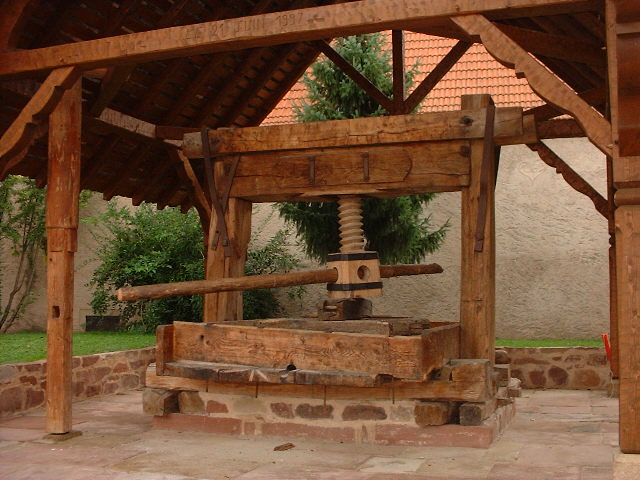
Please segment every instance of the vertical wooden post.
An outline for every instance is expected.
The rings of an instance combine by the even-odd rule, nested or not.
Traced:
[[[212,211],[206,262],[205,278],[211,280],[223,278],[243,276],[251,230],[252,203],[238,198],[229,198],[225,216],[226,225],[231,248],[231,256],[226,256],[220,237],[216,236],[217,222],[216,211]],[[204,295],[204,310],[203,321],[208,322],[217,322],[237,320],[242,320],[242,292],[223,292]],[[219,193],[224,182],[222,161],[215,165],[216,185]],[[216,247],[212,246],[212,241],[217,237],[219,238]]]
[[[405,111],[405,77],[404,32],[401,30],[392,30],[392,49],[393,77],[393,113],[394,115],[409,113]]]
[[[607,198],[609,206],[608,228],[610,245],[608,254],[609,264],[609,295],[610,305],[609,314],[611,357],[610,366],[612,377],[617,380],[619,377],[619,353],[618,330],[617,280],[616,250],[615,233],[615,205],[614,201],[615,189],[613,185],[613,160],[609,155],[606,160],[607,164]]]
[[[81,80],[79,80],[65,92],[61,100],[49,117],[49,147],[47,201],[46,209],[47,247],[47,295],[48,299],[47,326],[47,386],[46,390],[47,432],[55,434],[62,434],[71,431],[72,375],[73,286],[74,278],[74,253],[77,249],[77,237],[80,184]]]
[[[485,158],[484,140],[475,140],[471,142],[471,161],[470,186],[461,191],[461,223],[462,227],[461,240],[461,301],[460,312],[461,334],[461,357],[494,360],[495,338],[495,217],[494,213],[495,199],[494,191],[496,175],[496,161],[492,147],[490,158]],[[462,99],[462,109],[477,109],[489,107],[493,103],[490,95],[464,95]],[[480,251],[478,247],[476,233],[480,227],[478,221],[484,218],[484,238]],[[481,196],[481,179],[484,165],[485,170],[486,188]]]
[[[640,17],[640,2],[606,0],[606,13],[609,99],[613,150],[612,160],[613,184],[615,190],[615,231],[617,302],[617,333],[618,361],[620,397],[619,401],[620,417],[619,444],[623,453],[640,453],[640,348],[640,248],[640,191],[637,187],[640,181],[640,127],[637,122],[640,98],[637,94],[638,65],[637,54],[640,43],[640,28],[636,22]]]

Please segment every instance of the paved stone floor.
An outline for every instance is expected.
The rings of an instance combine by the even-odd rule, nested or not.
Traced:
[[[289,438],[237,437],[150,430],[151,418],[141,413],[141,392],[99,397],[74,404],[75,427],[82,435],[63,442],[43,441],[44,413],[39,411],[29,415],[0,420],[0,479],[25,480],[53,479],[182,480],[201,479],[356,480],[445,480],[489,479],[494,480],[596,480],[613,479],[614,456],[617,452],[617,400],[608,398],[604,392],[550,390],[546,391],[525,391],[517,401],[518,414],[500,438],[488,449],[437,447],[397,447],[327,443]],[[274,452],[273,447],[286,442],[295,443],[295,449]]]

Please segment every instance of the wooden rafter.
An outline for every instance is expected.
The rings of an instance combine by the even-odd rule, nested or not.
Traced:
[[[537,55],[574,62],[578,62],[597,66],[602,68],[606,67],[606,56],[601,44],[577,39],[568,35],[561,35],[553,34],[502,24],[496,24],[497,27],[519,45],[532,54]]]
[[[265,46],[291,42],[312,40],[398,28],[414,28],[428,20],[456,15],[491,12],[505,8],[504,0],[485,0],[480,4],[475,0],[362,0],[353,2],[245,17],[168,28],[79,42],[0,55],[0,75],[24,74],[72,65],[79,65],[83,70],[120,64],[144,62],[199,54],[238,50],[258,46]],[[519,9],[562,6],[591,6],[593,2],[572,0],[512,0],[508,3],[512,13]]]
[[[575,190],[589,197],[593,203],[597,211],[606,218],[609,218],[610,213],[608,201],[593,187],[585,180],[552,150],[542,142],[527,145],[531,150],[537,152],[540,158],[548,165],[556,169],[557,173],[562,175],[565,181]]]
[[[405,63],[404,40],[404,32],[401,30],[392,30],[392,63],[393,95],[392,99],[393,105],[393,114],[399,114],[409,113],[405,111]]]
[[[37,0],[11,0],[2,4],[3,10],[0,19],[0,51],[10,51],[16,49],[20,33],[29,16],[37,6]]]
[[[76,81],[80,76],[80,71],[74,67],[64,67],[51,72],[35,94],[25,106],[0,139],[0,165],[5,171],[8,163],[16,164],[12,156],[21,153],[30,142],[37,126],[48,119],[49,114],[53,111],[67,89],[74,85]]]
[[[459,41],[443,58],[412,92],[406,100],[405,108],[407,113],[412,112],[419,104],[432,90],[451,69],[471,46],[472,42],[463,41]]]
[[[377,103],[390,113],[394,111],[394,102],[392,101],[350,63],[336,51],[324,40],[313,42],[314,46],[337,66]]]
[[[455,23],[471,36],[480,37],[485,47],[494,58],[506,66],[516,70],[516,74],[520,74],[526,77],[531,87],[539,96],[575,117],[584,129],[591,141],[605,154],[610,154],[612,149],[611,124],[558,78],[491,22],[481,15],[469,15],[452,18]]]
[[[219,125],[231,125],[238,117],[249,105],[252,100],[255,101],[255,96],[264,86],[264,85],[280,67],[281,62],[297,49],[297,44],[289,44],[281,47],[278,51],[276,57],[280,61],[275,61],[264,67],[256,78],[252,82],[249,88],[243,90],[243,95],[238,97],[234,103],[228,108],[226,113],[219,121]]]

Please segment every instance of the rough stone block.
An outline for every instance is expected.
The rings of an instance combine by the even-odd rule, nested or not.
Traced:
[[[508,396],[512,398],[516,397],[520,397],[522,395],[521,382],[518,378],[514,378],[512,377],[509,382],[507,389]]]
[[[333,418],[333,405],[313,405],[306,403],[304,404],[299,404],[295,410],[295,414],[299,417],[309,419],[328,419]]]
[[[289,419],[294,418],[294,415],[292,405],[282,402],[277,402],[270,405],[271,410],[276,416]]]
[[[414,415],[416,424],[422,427],[428,426],[443,425],[452,421],[454,414],[454,409],[451,402],[438,402],[423,401],[416,403],[414,409]]]
[[[496,349],[495,352],[495,364],[508,364],[510,363],[510,359],[509,355],[507,351],[503,349]]]
[[[385,420],[387,416],[385,409],[379,406],[369,405],[363,404],[365,405],[349,405],[344,408],[342,415],[342,419],[346,421],[361,420]]]
[[[158,416],[162,416],[179,411],[178,400],[178,392],[171,391],[160,389],[145,388],[143,392],[143,413]]]
[[[178,400],[179,412],[185,414],[205,414],[205,408],[204,403],[198,392],[190,391],[184,391],[179,393]]]
[[[9,388],[2,391],[2,395],[0,395],[0,415],[9,414],[13,413],[22,409],[25,402],[25,392],[23,388],[18,386]]]
[[[420,446],[444,446],[459,447],[486,448],[490,446],[495,436],[496,427],[487,426],[472,426],[450,425],[432,426],[424,428],[412,426],[393,424],[377,424],[375,428],[375,443],[385,445]]]
[[[507,386],[511,376],[510,369],[510,364],[495,364],[494,367],[494,372],[497,372],[498,376],[497,377],[498,382],[498,386]]]
[[[209,413],[228,413],[228,408],[226,404],[219,402],[215,400],[208,400],[206,406],[206,412]]]

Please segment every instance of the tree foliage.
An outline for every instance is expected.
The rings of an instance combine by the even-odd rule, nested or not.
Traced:
[[[0,258],[0,332],[4,333],[21,317],[26,307],[31,303],[33,296],[33,287],[36,277],[37,256],[41,255],[46,245],[45,238],[45,191],[36,187],[33,180],[18,176],[10,176],[0,183],[0,249],[9,253],[14,273],[12,285],[5,285],[8,263],[5,257]]]
[[[419,261],[427,254],[438,249],[444,238],[448,224],[432,230],[429,217],[423,218],[423,209],[434,196],[429,194],[389,199],[378,199],[368,198],[363,200],[363,227],[367,242],[366,249],[378,251],[382,263],[406,262],[413,263]],[[377,116],[387,113],[333,63],[325,58],[312,65],[311,73],[304,76],[303,81],[308,93],[307,98],[294,110],[298,121],[305,122]],[[280,215],[288,222],[293,224],[308,256],[322,262],[326,259],[326,254],[339,251],[338,212],[336,203],[300,202],[279,203]],[[384,93],[390,97],[393,87],[391,54],[385,47],[384,38],[379,34],[369,34],[338,39],[334,49]],[[406,76],[407,88],[411,85],[417,70],[415,66],[408,71]]]
[[[123,325],[130,330],[153,332],[158,325],[179,321],[202,321],[202,295],[173,297],[133,302],[118,302],[113,292],[119,287],[196,280],[204,278],[204,255],[203,236],[198,216],[194,209],[185,214],[174,208],[169,208],[159,211],[149,204],[145,204],[133,211],[125,207],[119,207],[113,202],[109,202],[105,213],[87,220],[93,225],[92,231],[98,246],[96,257],[97,265],[89,285],[93,287],[91,306],[96,313],[104,314],[111,310],[119,312]],[[297,260],[285,248],[286,233],[279,232],[262,247],[256,248],[250,245],[245,272],[251,274],[282,272],[288,271],[297,266]],[[272,290],[244,292],[244,318],[257,318],[273,316],[281,311],[280,305]]]

